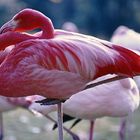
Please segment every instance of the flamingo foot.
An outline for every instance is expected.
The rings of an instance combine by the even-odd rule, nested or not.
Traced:
[[[40,105],[52,105],[56,104],[67,101],[63,99],[62,100],[58,99],[52,99],[46,98],[48,99],[38,100],[40,101],[35,101],[36,103],[40,103]]]
[[[64,140],[63,137],[63,113],[62,106],[62,102],[66,101],[64,100],[52,99],[46,98],[48,99],[39,100],[41,101],[36,101],[36,103],[40,103],[40,105],[52,105],[57,104],[58,108],[58,129],[59,139],[57,140]]]
[[[63,129],[69,134],[70,134],[71,137],[72,135],[73,140],[80,140],[80,138],[74,133],[69,129],[64,126],[63,125]],[[47,118],[52,121],[56,124],[58,123],[54,120],[54,119],[47,115],[45,115],[46,117]]]
[[[72,136],[73,140],[80,140],[80,138],[75,134],[73,132],[66,128],[63,129]]]

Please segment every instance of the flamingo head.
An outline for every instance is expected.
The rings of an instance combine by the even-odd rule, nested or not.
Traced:
[[[0,32],[1,34],[9,31],[13,31],[22,32],[32,30],[38,28],[42,28],[40,27],[44,25],[44,21],[47,20],[50,22],[51,22],[49,18],[48,18],[43,14],[41,12],[31,9],[25,9],[21,11],[14,16],[11,20],[6,23],[0,28]]]

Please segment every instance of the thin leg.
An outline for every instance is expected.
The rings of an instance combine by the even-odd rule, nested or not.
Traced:
[[[63,125],[63,129],[72,136],[73,140],[80,140],[80,138],[75,134],[64,126]],[[46,115],[44,116],[55,123],[57,123],[57,121],[56,121],[48,115]]]
[[[87,89],[95,87],[103,84],[113,82],[114,81],[124,79],[129,77],[119,76],[115,76],[115,77],[103,80],[102,80],[98,82],[87,85],[84,89],[84,90]]]
[[[121,121],[119,133],[120,140],[125,140],[126,131],[126,127],[127,119],[126,118],[122,118]]]
[[[95,121],[90,121],[90,127],[89,136],[89,140],[93,140],[94,127],[94,125]]]
[[[3,138],[3,120],[2,113],[0,113],[0,140],[4,139]]]
[[[127,121],[126,119],[127,123],[127,129],[126,130],[127,134],[126,132],[127,137],[125,137],[129,140],[132,140],[133,138],[133,134],[135,130],[136,129],[132,129],[132,125],[134,125],[133,119],[133,115],[135,114],[131,113],[126,117]]]
[[[59,140],[63,140],[63,116],[62,103],[60,103],[66,100],[51,99],[42,99],[44,100],[36,101],[36,103],[40,103],[42,105],[50,105],[57,104],[58,106],[58,126]]]
[[[59,140],[63,140],[63,116],[62,103],[60,103],[62,102],[58,103],[58,130],[59,136]]]

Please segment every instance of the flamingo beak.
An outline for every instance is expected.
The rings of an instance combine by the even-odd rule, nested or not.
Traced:
[[[15,31],[15,30],[17,26],[17,24],[18,22],[12,19],[13,20],[11,20],[3,25],[0,29],[0,34],[10,31]]]

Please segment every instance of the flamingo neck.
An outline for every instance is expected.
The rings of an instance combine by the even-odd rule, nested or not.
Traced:
[[[45,38],[50,39],[54,37],[54,28],[52,23],[50,19],[45,17],[42,21],[42,26],[40,28],[42,29],[42,33],[40,37],[41,38]]]
[[[0,50],[3,50],[8,46],[17,44],[23,41],[25,41],[31,39],[35,39],[39,38],[28,34],[22,34],[17,32],[13,32],[9,31],[11,32],[7,32],[3,34],[0,34]]]
[[[54,38],[54,28],[52,23],[50,19],[47,17],[43,15],[36,15],[36,18],[32,18],[30,25],[27,24],[25,28],[19,28],[16,30],[15,31],[19,32],[33,30],[39,28],[42,30],[41,35],[39,32],[39,34],[37,33],[38,38],[43,39],[49,39]],[[21,24],[26,24],[25,22]]]
[[[54,27],[52,22],[51,19],[42,13],[38,11],[32,9],[28,9],[28,8],[23,10],[13,17],[13,20],[18,24],[16,29],[14,30],[20,31],[18,32],[23,31],[33,30],[39,28],[42,30],[42,35],[41,33],[40,38],[42,38],[49,39],[54,37]]]

